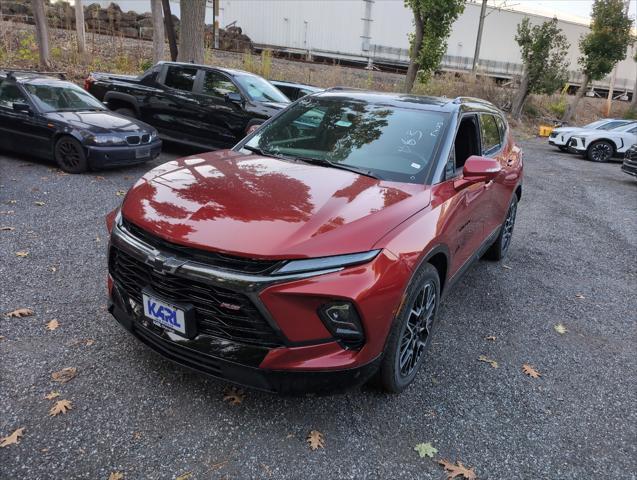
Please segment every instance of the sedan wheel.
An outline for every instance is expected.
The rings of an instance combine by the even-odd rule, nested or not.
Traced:
[[[590,145],[587,152],[587,158],[592,161],[601,163],[609,161],[613,154],[613,146],[609,142],[603,141],[598,141]]]
[[[71,137],[65,136],[59,139],[56,144],[54,153],[57,164],[64,171],[70,173],[80,173],[85,171],[89,168],[83,146],[75,139]]]

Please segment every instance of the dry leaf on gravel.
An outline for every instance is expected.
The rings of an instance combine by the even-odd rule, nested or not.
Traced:
[[[485,339],[491,341],[496,341],[497,337],[495,336],[486,336]]]
[[[528,364],[523,364],[522,369],[523,373],[533,378],[537,378],[541,377],[541,373],[536,370],[535,368]]]
[[[52,267],[51,265],[48,269],[50,270],[48,271],[55,272],[57,271],[57,267],[52,265]]]
[[[23,428],[18,428],[11,434],[9,436],[0,438],[0,448],[3,448],[13,444],[18,444],[20,440],[20,437],[22,437],[25,429]]]
[[[9,204],[17,204],[17,200],[10,200],[5,203]]]
[[[559,323],[553,326],[556,332],[562,335],[568,332],[567,328],[561,323]]]
[[[576,298],[581,299],[585,299],[585,296],[579,293],[575,295]]]
[[[29,253],[28,251],[19,251],[14,254],[18,257],[23,258],[28,257]]]
[[[447,473],[447,480],[450,480],[456,478],[462,478],[472,480],[476,480],[476,475],[474,469],[468,468],[463,465],[459,460],[456,465],[447,460],[443,459],[438,462],[444,469]]]
[[[49,412],[49,416],[56,416],[60,414],[65,414],[72,409],[72,405],[70,401],[65,399],[63,399],[56,402],[51,408]]]
[[[325,440],[323,434],[320,432],[315,430],[311,430],[306,440],[311,450],[316,450],[320,448],[325,448]]]
[[[224,389],[224,396],[223,400],[233,405],[237,405],[242,403],[245,397],[245,393],[241,389],[237,389],[235,386]]]
[[[75,377],[77,373],[77,369],[74,367],[68,367],[54,373],[53,372],[51,376],[54,381],[61,383],[66,383],[71,380]]]
[[[109,475],[108,480],[122,480],[124,479],[124,475],[120,472],[113,472]]]
[[[119,196],[123,196],[127,193],[123,190],[117,190],[116,195]]]
[[[417,444],[414,448],[414,450],[418,452],[421,458],[428,457],[432,458],[438,451],[430,442],[426,442],[428,443],[423,443]]]
[[[193,474],[192,471],[189,471],[176,477],[175,480],[187,480],[191,478]]]
[[[1,228],[0,226],[0,231],[14,231],[15,229],[15,227],[9,226],[2,226]]]
[[[498,368],[498,364],[497,361],[488,358],[484,355],[480,355],[478,358],[479,361],[483,362],[488,363],[494,368]]]
[[[44,398],[48,400],[51,400],[55,398],[59,397],[60,393],[56,391],[52,391],[46,395],[45,396]]]
[[[50,331],[52,331],[58,328],[59,326],[60,325],[58,320],[56,319],[54,319],[47,323],[46,328]]]
[[[20,318],[23,317],[32,316],[34,313],[32,309],[28,308],[19,308],[5,314],[8,317]]]
[[[45,206],[46,204],[45,202],[41,201],[36,201],[33,203],[37,206]]]

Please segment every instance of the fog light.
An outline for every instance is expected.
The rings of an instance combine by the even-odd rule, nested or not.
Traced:
[[[359,348],[362,344],[364,340],[364,334],[359,316],[354,306],[350,302],[344,301],[340,301],[322,305],[318,311],[320,317],[326,327],[334,337],[338,339],[348,348]]]

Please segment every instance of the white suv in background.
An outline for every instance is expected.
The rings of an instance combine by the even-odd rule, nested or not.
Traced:
[[[631,120],[617,119],[601,119],[581,127],[559,127],[554,129],[551,133],[548,140],[549,144],[557,147],[563,151],[568,151],[568,144],[571,137],[578,132],[585,130],[610,130],[627,125],[632,122]]]
[[[637,143],[637,121],[631,121],[625,125],[611,130],[582,130],[571,136],[568,144],[568,148],[570,152],[582,154],[591,161],[600,162],[606,162],[614,156],[625,153],[633,144]]]

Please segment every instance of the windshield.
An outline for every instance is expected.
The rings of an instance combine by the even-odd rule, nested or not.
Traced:
[[[582,127],[580,128],[587,129],[596,129],[603,125],[608,121],[606,120],[599,120],[595,121],[585,125]]]
[[[65,111],[96,110],[105,110],[104,105],[87,92],[79,87],[70,83],[54,83],[50,84],[28,84],[24,85],[39,109],[44,112]]]
[[[628,121],[611,121],[598,128],[598,129],[603,130],[610,130],[618,128],[627,125],[632,122]]]
[[[260,77],[251,75],[240,75],[233,77],[236,81],[243,89],[251,100],[257,102],[266,102],[289,103],[290,101],[284,94],[266,80]]]
[[[355,170],[366,171],[381,179],[415,183],[422,183],[435,154],[448,120],[448,114],[441,112],[402,108],[356,100],[315,97],[306,97],[295,104],[263,128],[245,144],[247,150],[256,149],[265,154],[294,157],[302,160],[319,161],[329,167],[328,162]]]

